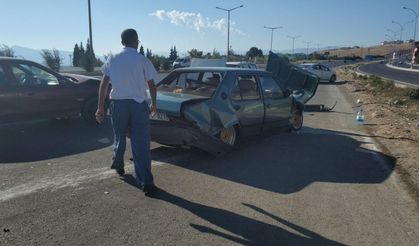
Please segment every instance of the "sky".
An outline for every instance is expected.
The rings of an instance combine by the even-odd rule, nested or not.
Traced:
[[[274,31],[272,47],[274,51],[291,50],[293,41],[289,36],[299,36],[294,43],[295,48],[306,48],[309,41],[309,48],[320,48],[330,46],[365,46],[376,45],[383,41],[400,37],[400,26],[391,21],[399,22],[403,27],[403,39],[413,38],[415,17],[412,11],[401,9],[405,6],[411,8],[419,14],[419,0],[254,0],[91,0],[93,45],[97,56],[121,51],[120,34],[125,28],[133,28],[137,30],[141,44],[146,49],[151,49],[153,53],[169,53],[171,47],[175,45],[180,56],[193,48],[207,52],[217,51],[225,55],[227,47],[227,12],[215,8],[218,7],[229,9],[242,5],[244,6],[230,12],[230,45],[233,51],[240,53],[245,52],[254,46],[265,51],[270,49],[271,30],[263,27],[282,27]],[[0,0],[1,11],[0,18],[0,45],[19,46],[37,49],[55,49],[72,51],[76,43],[86,43],[89,36],[88,15],[88,0]],[[416,36],[419,40],[419,23]]]

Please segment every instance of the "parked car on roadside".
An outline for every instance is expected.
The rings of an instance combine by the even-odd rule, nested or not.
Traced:
[[[91,123],[95,122],[95,114],[97,106],[97,101],[98,87],[100,80],[96,78],[86,76],[71,74],[59,74],[37,63],[27,60],[12,58],[0,57],[0,104],[2,109],[0,111],[0,123],[27,120],[66,117],[76,115],[80,115],[87,121]]]
[[[304,64],[299,64],[299,68],[300,67],[305,70],[316,75],[320,78],[320,81],[326,81],[332,83],[336,82],[336,78],[337,78],[335,70],[326,66],[322,64],[316,63],[302,63]]]
[[[215,155],[221,155],[235,147],[239,138],[271,131],[278,129],[287,130],[298,130],[302,127],[304,103],[308,101],[315,93],[318,83],[318,78],[291,64],[284,59],[271,53],[266,71],[250,69],[219,67],[204,67],[182,68],[173,71],[157,84],[157,113],[151,116],[151,136],[153,141],[170,146],[194,146]]]

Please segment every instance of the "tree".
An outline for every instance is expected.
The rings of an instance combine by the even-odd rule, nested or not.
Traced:
[[[46,65],[53,70],[57,72],[59,72],[63,58],[61,58],[58,50],[54,49],[52,51],[44,49],[43,51],[42,49],[41,56],[42,56],[44,60]]]
[[[263,52],[262,50],[257,48],[258,47],[251,47],[247,53],[246,52],[246,56],[253,59],[253,58],[257,57],[261,57],[263,56]]]
[[[80,60],[80,65],[88,72],[92,72],[94,69],[96,63],[96,59],[94,53],[94,52],[91,48],[89,39],[88,38],[86,46],[86,50],[83,54]]]
[[[146,57],[150,59],[151,59],[152,55],[152,53],[151,49],[146,49]]]
[[[171,46],[169,58],[168,59],[173,62],[174,61],[178,58],[176,47],[176,46],[172,47]]]
[[[192,49],[189,51],[187,51],[190,57],[195,58],[202,58],[203,52],[204,51],[199,51],[196,49]]]
[[[74,67],[78,67],[80,66],[81,52],[80,48],[79,48],[78,44],[75,44],[73,51],[73,58],[72,63]]]
[[[141,44],[139,51],[140,54],[145,55],[144,50],[144,48]]]
[[[14,57],[15,55],[13,49],[12,50],[9,46],[5,45],[1,45],[0,48],[0,56],[10,57]]]
[[[221,56],[220,52],[219,52],[215,49],[214,48],[211,56],[211,58],[217,59],[221,58]]]

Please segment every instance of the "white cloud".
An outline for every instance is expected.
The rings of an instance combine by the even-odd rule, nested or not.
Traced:
[[[194,29],[198,32],[204,32],[207,30],[215,30],[223,33],[227,33],[227,22],[224,18],[213,20],[208,18],[204,18],[200,13],[184,12],[179,11],[175,10],[168,11],[164,10],[157,10],[149,15],[155,17],[162,21],[166,21],[166,17],[172,24],[179,26],[185,26],[190,27]],[[231,21],[230,31],[234,32],[241,35],[245,34],[241,31],[232,27],[235,23]]]

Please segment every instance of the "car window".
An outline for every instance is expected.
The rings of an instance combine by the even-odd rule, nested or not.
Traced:
[[[52,74],[38,67],[25,64],[15,64],[17,65],[12,65],[12,72],[15,78],[18,83],[18,85],[26,85],[24,86],[31,85],[46,85],[51,86],[58,85],[59,83],[58,79]]]
[[[313,69],[318,70],[320,70],[320,66],[318,65],[313,65]]]
[[[282,89],[281,89],[277,83],[273,78],[268,76],[263,76],[265,77],[260,77],[261,84],[263,93],[265,99],[277,99],[282,98],[284,97]]]
[[[5,72],[2,66],[0,66],[0,86],[5,84],[6,82]]]
[[[327,67],[322,65],[321,68],[321,69],[325,71],[329,71],[331,70]]]
[[[199,71],[201,72],[182,72],[175,75],[172,80],[166,82],[158,86],[158,90],[171,92],[178,93],[199,95],[206,96],[212,96],[218,85],[221,81],[223,77],[223,73],[219,72]]]
[[[249,76],[245,75],[247,76],[238,76],[231,92],[231,99],[234,100],[249,100],[260,99],[260,96],[257,82],[255,76]]]

